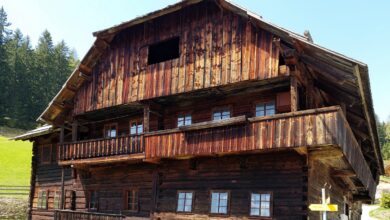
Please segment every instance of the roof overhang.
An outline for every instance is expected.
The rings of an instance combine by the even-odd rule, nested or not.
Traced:
[[[21,135],[11,138],[11,140],[28,140],[41,136],[48,134],[50,134],[59,131],[59,128],[55,128],[51,125],[44,125],[44,126],[37,128],[33,130],[28,131],[25,133]]]

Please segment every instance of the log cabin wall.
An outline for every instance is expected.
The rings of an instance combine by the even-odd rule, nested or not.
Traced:
[[[249,218],[250,200],[250,193],[255,192],[271,192],[273,196],[272,209],[273,214],[272,219],[297,219],[301,220],[305,215],[307,176],[304,158],[293,152],[280,152],[276,153],[250,155],[232,156],[212,158],[198,158],[193,161],[189,160],[172,160],[162,164],[159,168],[161,183],[159,188],[157,208],[154,217],[161,217],[161,219],[171,219],[175,218],[182,219],[208,219],[210,216],[210,190],[225,190],[230,192],[229,204],[230,205],[227,216],[221,216],[233,219],[242,218]],[[189,190],[194,192],[193,215],[176,213],[177,195],[177,190]]]
[[[31,211],[32,219],[53,219],[54,209],[54,195],[56,191],[61,193],[62,175],[62,168],[58,165],[57,156],[57,148],[58,138],[51,138],[45,137],[36,141],[34,147],[33,152],[36,152],[35,159],[35,179],[33,187],[34,187],[32,198]],[[38,199],[40,191],[45,191],[47,194],[47,208],[42,208],[38,207]],[[70,186],[72,183],[72,170],[68,167],[64,167],[64,184]]]
[[[73,190],[75,193],[75,209],[78,211],[86,211],[106,213],[121,213],[125,215],[144,217],[149,217],[150,213],[152,192],[153,177],[153,173],[155,169],[155,165],[147,164],[143,163],[130,165],[118,164],[112,166],[108,166],[91,168],[88,170],[77,170],[77,177],[74,182],[74,184],[65,188],[67,194],[66,207],[70,209],[71,205],[70,195]],[[127,211],[124,206],[126,201],[125,194],[126,190],[136,189],[138,190],[139,208],[137,212]],[[95,210],[88,209],[89,193],[93,190],[98,193],[98,208]]]
[[[151,218],[172,219],[176,218],[185,219],[195,219],[202,217],[206,219],[210,217],[210,190],[228,190],[230,194],[230,206],[227,218],[249,218],[250,192],[271,192],[273,196],[272,209],[274,219],[297,219],[301,220],[306,213],[305,209],[307,194],[307,169],[305,163],[305,158],[292,151],[284,152],[252,155],[230,156],[214,158],[207,157],[190,160],[164,160],[157,165],[147,163],[96,167],[92,167],[87,170],[77,170],[77,178],[74,184],[65,189],[69,191],[75,190],[77,211],[87,211],[88,195],[89,190],[97,190],[99,199],[97,212],[108,213],[121,213],[127,216],[133,216],[149,218],[151,213],[156,213]],[[178,190],[190,190],[194,192],[195,196],[193,207],[193,213],[183,215],[176,213],[177,197]],[[131,189],[137,189],[139,194],[139,209],[135,212],[124,211],[125,191]],[[158,176],[157,193],[153,192],[156,176]],[[157,195],[155,204],[153,194]],[[66,206],[70,206],[68,199]]]
[[[86,112],[131,102],[182,93],[196,90],[245,81],[267,79],[278,76],[279,54],[278,48],[273,44],[273,35],[268,32],[254,27],[249,20],[217,7],[213,2],[206,1],[198,4],[130,28],[117,35],[111,43],[109,48],[93,68],[91,82],[84,84],[77,92],[73,112],[76,115]],[[155,43],[169,39],[179,36],[179,57],[168,61],[148,65],[148,46]]]

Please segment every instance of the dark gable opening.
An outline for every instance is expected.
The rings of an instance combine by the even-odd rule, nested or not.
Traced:
[[[149,46],[148,51],[148,65],[154,64],[169,60],[174,59],[179,57],[179,37],[175,37],[170,39],[153,44]]]

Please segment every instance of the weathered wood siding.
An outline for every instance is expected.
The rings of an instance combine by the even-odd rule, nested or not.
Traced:
[[[157,165],[145,164],[121,165],[91,168],[87,171],[80,171],[74,184],[66,189],[76,191],[76,211],[86,211],[86,195],[89,190],[97,190],[99,195],[99,207],[98,212],[122,214],[128,216],[149,217],[151,209],[160,214],[167,213],[175,214],[176,206],[176,194],[178,190],[193,190],[196,198],[193,207],[193,215],[182,215],[176,217],[197,219],[197,215],[209,216],[210,204],[209,194],[211,190],[229,190],[231,195],[229,216],[249,217],[250,193],[260,191],[273,192],[273,209],[274,217],[278,219],[301,219],[305,214],[304,208],[306,203],[307,170],[305,166],[305,159],[294,152],[262,154],[246,156],[230,156],[218,158],[200,158],[195,161],[187,160],[165,160]],[[134,213],[125,211],[123,205],[125,189],[139,189],[139,212]],[[157,193],[153,193],[153,182],[158,175]],[[153,195],[157,195],[155,204]],[[174,219],[170,217],[161,219]]]
[[[273,213],[273,219],[297,219],[301,220],[306,213],[305,209],[306,201],[307,172],[305,170],[305,159],[294,152],[279,153],[261,154],[246,156],[234,156],[214,158],[199,158],[191,162],[197,165],[193,167],[190,160],[180,161],[167,161],[160,166],[161,174],[161,184],[159,187],[158,202],[155,216],[164,219],[212,219],[210,214],[210,190],[226,190],[230,192],[230,207],[227,216],[220,216],[234,219],[249,218],[250,198],[250,192],[271,192],[273,195],[273,201],[272,205]],[[193,205],[193,215],[182,214],[176,213],[177,195],[177,190],[193,190],[195,198]]]
[[[278,77],[279,53],[278,49],[273,43],[273,38],[272,34],[254,27],[249,20],[219,8],[211,2],[206,2],[162,17],[157,18],[151,21],[131,28],[117,35],[115,39],[110,43],[110,47],[95,66],[92,72],[92,81],[83,85],[76,95],[73,113],[76,115],[84,112],[136,101],[175,94],[249,80],[257,80]],[[179,58],[151,65],[147,65],[148,45],[177,36],[180,36],[180,54]]]
[[[48,146],[49,143],[39,144],[39,141],[35,147],[34,153],[36,152],[35,174],[35,178],[34,189],[32,197],[32,201],[31,208],[32,219],[53,219],[54,203],[54,195],[55,191],[61,192],[61,188],[62,172],[61,168],[58,164],[57,157],[57,147],[55,144],[51,144],[52,150],[52,154],[50,163],[42,163],[42,152],[40,148],[43,146]],[[38,201],[38,195],[41,190],[48,192],[47,201],[47,209],[40,209],[37,207]],[[68,166],[64,171],[64,185],[72,185],[72,174],[71,170]]]
[[[316,146],[338,146],[364,185],[368,190],[371,197],[375,196],[375,182],[357,141],[342,112],[339,108],[331,107],[320,109],[303,111],[249,119],[250,123],[218,127],[214,128],[189,131],[182,131],[179,129],[174,129],[166,133],[145,135],[145,154],[147,159],[160,158],[176,158],[192,156],[239,153],[253,151],[291,148],[305,146],[305,147]]]

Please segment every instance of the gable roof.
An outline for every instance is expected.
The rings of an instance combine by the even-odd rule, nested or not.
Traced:
[[[272,33],[304,54],[309,54],[314,60],[318,60],[328,67],[337,70],[353,85],[352,92],[359,95],[365,120],[369,131],[369,135],[372,143],[379,170],[383,173],[383,163],[380,152],[374,112],[368,73],[368,68],[366,64],[316,44],[306,37],[283,28],[269,22],[265,20],[260,16],[227,0],[212,0],[221,7],[248,19],[257,26]],[[115,36],[121,31],[136,25],[161,16],[174,12],[206,0],[184,0],[177,3],[109,28],[92,33],[96,38],[94,43],[58,93],[39,117],[38,120],[53,124],[65,117],[63,113],[73,105],[72,101],[77,91],[88,78],[91,73],[93,67]],[[305,62],[303,58],[301,62]]]

